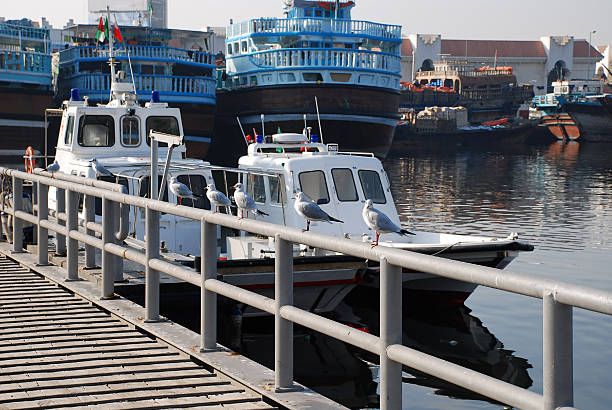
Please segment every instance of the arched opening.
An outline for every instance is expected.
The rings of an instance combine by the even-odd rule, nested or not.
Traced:
[[[603,79],[605,80],[607,77],[606,72],[605,72],[603,67],[601,65],[598,69],[596,74],[596,78]]]
[[[431,59],[428,59],[424,60],[421,66],[420,71],[433,71],[434,69],[433,63]]]
[[[556,81],[561,81],[567,79],[570,73],[570,70],[566,68],[566,64],[563,60],[558,60],[555,64],[554,68],[549,72],[547,84],[548,93],[552,93],[553,91],[552,83]]]

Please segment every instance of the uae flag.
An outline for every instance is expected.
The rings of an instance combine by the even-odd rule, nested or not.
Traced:
[[[104,22],[102,17],[100,17],[99,23],[95,37],[99,42],[104,42],[108,36],[108,23],[107,19],[104,19]]]

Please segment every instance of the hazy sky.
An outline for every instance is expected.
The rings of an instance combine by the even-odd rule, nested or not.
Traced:
[[[357,5],[353,10],[353,18],[402,25],[404,33],[438,33],[449,39],[498,39],[535,40],[544,35],[573,35],[577,38],[588,39],[590,31],[597,30],[593,37],[594,45],[612,44],[612,0],[503,0],[426,0],[422,1],[402,0],[356,0]],[[198,29],[207,26],[225,26],[230,18],[239,21],[251,18],[281,16],[282,0],[226,0],[222,1],[196,0],[169,0],[169,20],[171,28]],[[10,18],[28,17],[38,21],[43,15],[56,27],[62,27],[70,17],[77,22],[86,22],[86,0],[3,0],[0,15]]]

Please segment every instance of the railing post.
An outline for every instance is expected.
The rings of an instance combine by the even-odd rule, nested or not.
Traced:
[[[43,266],[48,265],[48,229],[41,226],[41,221],[48,219],[48,186],[40,182],[37,184],[38,210],[37,240],[38,248],[38,265]]]
[[[16,217],[15,212],[23,210],[23,181],[17,177],[13,176],[12,180],[13,188],[13,247],[12,252],[17,253],[23,252],[23,221]]]
[[[282,391],[286,391],[294,388],[293,383],[293,323],[281,317],[280,312],[281,307],[287,305],[293,305],[293,243],[282,239],[280,235],[276,233],[275,238],[275,389],[277,392]]]
[[[119,203],[113,202],[113,222],[114,230],[112,239],[113,243],[120,244],[118,240],[115,235],[121,231],[120,214],[121,212]],[[114,279],[116,282],[120,282],[124,280],[124,275],[123,270],[124,263],[123,259],[119,256],[113,255],[114,262],[113,264],[115,271],[115,275]]]
[[[402,344],[402,271],[401,267],[389,264],[384,256],[380,261],[380,371],[379,375],[380,383],[380,410],[402,409],[402,365],[389,359],[387,355],[387,347],[394,344]]]
[[[556,302],[554,296],[550,291],[543,295],[543,392],[545,409],[555,409],[559,407],[573,407],[573,339],[572,307]]]
[[[78,231],[78,193],[68,190],[67,193],[67,224],[66,224],[68,236],[67,237],[67,280],[70,281],[78,280],[78,240],[70,238],[70,231]]]
[[[84,203],[85,223],[95,222],[95,197],[87,194],[84,198]],[[96,267],[95,258],[96,253],[96,248],[90,245],[85,245],[85,269],[92,269]],[[86,234],[90,236],[94,236],[95,232],[93,230],[86,228]]]
[[[59,213],[65,213],[65,190],[56,188],[56,209],[58,217],[57,219],[57,223],[62,226],[65,226],[65,222],[59,218]],[[66,256],[66,237],[60,233],[56,233],[56,256]]]
[[[149,260],[159,258],[160,240],[160,233],[159,212],[152,210],[147,205],[145,218],[146,230],[146,256],[147,264],[145,267],[146,282],[145,295],[145,309],[146,307],[145,321],[159,321],[160,303],[160,273],[149,266]]]
[[[113,213],[114,209],[112,201],[104,197],[102,199],[102,224],[103,228],[102,237],[103,246],[102,251],[102,275],[101,298],[105,299],[114,298],[114,257],[110,252],[106,250],[106,244],[113,243],[114,227],[114,217]]]
[[[216,279],[217,275],[217,226],[202,219],[201,222],[201,322],[201,351],[205,351],[216,350],[217,336],[217,294],[205,289],[205,281],[208,279]]]

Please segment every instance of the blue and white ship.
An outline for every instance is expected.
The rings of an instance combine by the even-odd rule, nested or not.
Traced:
[[[312,134],[319,134],[325,143],[338,143],[341,149],[372,152],[381,157],[385,156],[390,148],[398,114],[400,75],[401,26],[351,19],[351,11],[355,5],[354,1],[329,1],[293,0],[284,2],[285,18],[257,18],[228,26],[226,42],[226,70],[223,76],[222,89],[218,91],[218,129],[236,138],[243,139],[237,116],[246,134],[266,134],[278,132],[301,132],[310,126]]]
[[[134,83],[139,101],[148,101],[155,90],[159,96],[159,100],[181,110],[188,157],[205,159],[212,140],[216,106],[215,56],[207,51],[212,48],[213,34],[209,32],[169,29],[160,29],[137,26],[120,26],[123,43],[115,42],[113,51],[116,71],[121,72],[125,81]],[[81,95],[87,96],[90,104],[109,102],[111,81],[108,50],[108,46],[95,40],[97,25],[77,25],[64,31],[74,45],[59,52],[59,76],[58,101],[69,98],[71,88],[80,89]]]
[[[53,95],[50,47],[49,30],[35,26],[31,21],[24,19],[0,23],[0,155],[16,159],[21,157],[28,146],[32,147],[35,154],[42,155],[46,154],[45,135],[45,109],[51,106]]]

